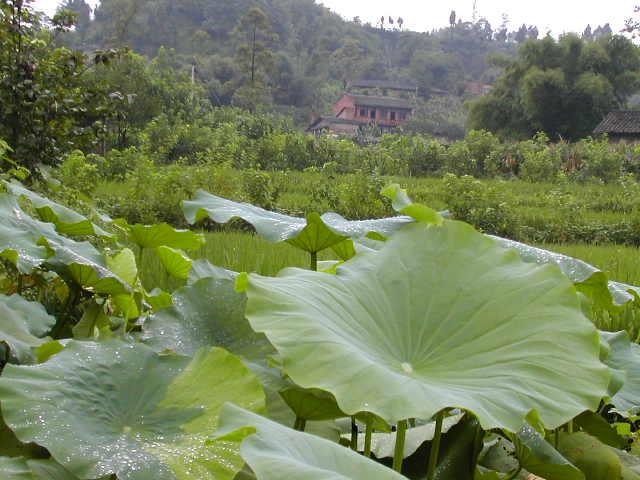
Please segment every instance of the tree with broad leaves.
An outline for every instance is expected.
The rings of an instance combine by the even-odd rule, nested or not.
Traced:
[[[96,96],[82,86],[82,76],[85,69],[83,54],[63,47],[55,47],[56,32],[65,31],[73,26],[75,15],[68,11],[59,11],[52,20],[52,29],[43,28],[40,16],[31,8],[32,0],[0,0],[0,106],[0,138],[4,138],[13,150],[13,159],[33,171],[38,163],[56,163],[67,152],[79,147],[85,147],[94,139],[89,122],[90,110],[96,106]]]

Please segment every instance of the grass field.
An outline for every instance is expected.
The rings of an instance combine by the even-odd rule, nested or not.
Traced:
[[[285,243],[273,244],[253,234],[230,232],[217,232],[215,233],[206,233],[206,246],[190,255],[195,258],[205,258],[214,264],[231,270],[255,272],[265,275],[274,275],[284,268],[289,267],[309,268],[309,255]],[[611,279],[635,285],[640,285],[640,248],[615,245],[583,245],[579,244],[559,245],[543,245],[539,247],[581,259],[607,272]],[[157,283],[157,275],[164,276],[160,263],[150,255],[146,255],[144,265],[144,278],[150,284]],[[320,256],[320,260],[332,259],[330,252],[324,252]]]

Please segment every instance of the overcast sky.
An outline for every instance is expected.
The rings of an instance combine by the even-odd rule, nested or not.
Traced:
[[[640,0],[611,0],[605,1],[585,0],[477,0],[478,17],[485,17],[496,27],[500,25],[502,14],[507,14],[512,28],[525,23],[538,26],[542,34],[549,30],[555,35],[568,31],[582,32],[587,24],[594,26],[610,23],[615,32],[621,29],[625,19],[633,14],[633,8]],[[447,25],[451,9],[456,11],[462,20],[471,20],[474,0],[316,0],[348,19],[358,16],[364,21],[375,23],[382,16],[403,17],[406,28],[423,31]],[[58,0],[35,0],[35,6],[50,13],[55,10]]]

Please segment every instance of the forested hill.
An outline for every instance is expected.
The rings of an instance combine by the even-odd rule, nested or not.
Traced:
[[[301,118],[311,111],[327,111],[350,79],[386,79],[418,84],[421,101],[425,104],[437,93],[438,97],[430,108],[439,108],[454,117],[461,111],[466,81],[493,83],[501,71],[491,59],[503,55],[514,56],[519,44],[540,34],[536,28],[523,26],[512,30],[506,21],[500,26],[493,26],[483,19],[473,23],[456,17],[442,19],[443,29],[428,33],[404,31],[391,6],[386,10],[383,25],[364,24],[356,18],[349,21],[310,0],[102,0],[92,20],[85,0],[66,0],[65,6],[81,14],[72,44],[85,50],[128,46],[149,57],[155,57],[161,47],[175,49],[186,70],[195,62],[198,79],[205,84],[214,104],[236,104],[242,106],[265,103],[288,107]],[[253,42],[253,31],[257,31],[257,43]],[[251,69],[253,56],[257,60]]]

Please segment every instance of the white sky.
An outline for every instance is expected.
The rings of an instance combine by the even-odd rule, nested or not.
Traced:
[[[594,26],[610,23],[615,33],[623,27],[625,19],[633,14],[633,7],[640,2],[639,0],[499,0],[476,0],[479,17],[486,17],[494,27],[500,26],[502,13],[509,15],[511,29],[524,23],[538,26],[542,35],[549,29],[556,35],[568,31],[582,32],[588,23]],[[381,16],[403,17],[406,28],[423,31],[448,25],[450,10],[456,10],[458,17],[464,20],[471,20],[474,0],[396,0],[392,2],[385,0],[316,0],[348,19],[358,16],[364,21],[370,21],[375,24]],[[50,13],[54,11],[59,0],[35,0],[36,7]]]

